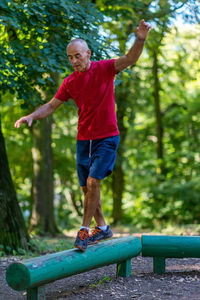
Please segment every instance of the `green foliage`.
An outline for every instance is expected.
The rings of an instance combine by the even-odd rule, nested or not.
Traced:
[[[148,95],[150,101],[145,108],[145,114],[140,112],[136,113],[135,126],[129,133],[129,141],[133,141],[126,144],[130,146],[126,153],[129,153],[130,164],[129,168],[133,168],[128,177],[132,179],[130,183],[134,192],[134,196],[131,201],[134,201],[134,209],[129,217],[129,221],[134,220],[147,227],[157,225],[158,221],[163,222],[171,220],[172,222],[187,223],[198,222],[199,218],[198,214],[199,208],[199,189],[198,184],[199,170],[198,166],[199,156],[199,125],[198,110],[192,109],[193,105],[198,106],[197,98],[199,94],[198,82],[199,64],[196,63],[199,55],[196,51],[199,42],[196,38],[196,29],[189,26],[188,30],[179,32],[175,30],[170,34],[165,37],[162,51],[159,56],[159,61],[160,65],[159,74],[162,83],[160,95],[163,115],[164,137],[164,155],[166,170],[166,175],[164,179],[159,177],[156,173],[156,161],[155,152],[156,138],[154,130],[154,121],[152,117],[151,102],[151,94]],[[145,88],[151,78],[147,69],[146,76],[143,71],[144,80],[142,84],[145,90],[151,92],[151,87]],[[128,204],[125,209],[131,208]],[[146,65],[145,60],[141,64]]]
[[[22,255],[23,256],[27,254],[28,252],[23,249],[19,248],[15,249],[17,250],[11,248],[10,246],[5,246],[0,244],[0,257],[3,257],[7,255],[20,256]]]
[[[99,34],[98,29],[99,22],[102,22],[102,16],[96,9],[94,5],[86,1],[81,1],[76,0],[70,1],[57,1],[53,0],[49,1],[42,0],[32,1],[5,1],[0,3],[0,7],[3,12],[0,21],[0,46],[1,54],[0,63],[1,67],[0,72],[1,91],[4,93],[8,89],[12,94],[17,92],[18,98],[26,100],[33,105],[36,100],[40,102],[40,96],[38,92],[38,88],[46,89],[53,86],[54,82],[50,74],[56,71],[64,73],[69,65],[66,56],[66,45],[73,37],[80,37],[86,39],[94,53],[94,57],[100,58],[104,47],[104,41]]]

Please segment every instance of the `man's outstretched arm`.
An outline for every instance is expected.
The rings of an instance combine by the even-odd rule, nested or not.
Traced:
[[[115,60],[114,64],[116,72],[119,72],[123,70],[129,66],[135,64],[142,52],[144,45],[144,43],[148,35],[149,31],[151,27],[143,20],[141,20],[136,30],[136,39],[134,44],[127,54]]]
[[[15,126],[17,128],[19,128],[20,127],[22,123],[27,123],[29,127],[31,126],[33,121],[36,120],[40,119],[45,118],[49,115],[53,113],[63,102],[55,98],[54,98],[47,103],[38,108],[37,110],[32,113],[28,115],[23,117],[16,121]]]

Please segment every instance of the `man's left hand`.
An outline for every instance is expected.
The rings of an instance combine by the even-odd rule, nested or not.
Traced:
[[[147,24],[144,20],[145,19],[142,19],[139,24],[139,25],[136,29],[136,38],[140,41],[145,41],[149,32],[149,31],[151,27],[151,26]]]

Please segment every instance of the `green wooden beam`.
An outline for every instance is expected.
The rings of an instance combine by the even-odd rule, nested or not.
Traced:
[[[200,256],[200,237],[198,236],[160,236],[142,235],[142,255],[145,256],[155,257],[178,258],[191,257],[195,258],[199,258]]]
[[[165,273],[165,258],[183,258],[187,257],[200,258],[200,236],[164,236],[156,235],[158,236],[146,235],[142,235],[142,256],[147,257],[153,257],[153,267],[155,273],[160,274]]]
[[[142,247],[140,239],[133,237],[123,237],[125,238],[114,239],[99,243],[88,247],[87,251],[83,252],[77,249],[68,250],[43,256],[25,260],[19,263],[14,263],[9,266],[6,273],[6,278],[9,286],[18,291],[27,290],[29,294],[39,293],[32,288],[36,288],[50,282],[76,274],[104,266],[116,263],[118,263],[117,276],[130,276],[130,259],[138,255],[141,251]],[[31,300],[37,299],[32,296]]]

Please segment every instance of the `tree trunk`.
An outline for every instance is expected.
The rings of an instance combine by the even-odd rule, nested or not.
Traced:
[[[157,151],[158,167],[157,172],[162,175],[164,175],[164,171],[163,152],[163,132],[162,119],[162,115],[160,105],[160,100],[159,93],[160,87],[158,73],[158,62],[157,53],[155,50],[153,53],[153,67],[154,87],[154,93],[155,107],[156,121],[156,125],[157,145]]]
[[[122,209],[122,199],[124,188],[124,173],[121,165],[118,160],[115,166],[113,173],[112,187],[113,191],[113,224],[117,224],[118,222],[122,221],[123,214]]]
[[[118,126],[120,133],[120,142],[117,153],[117,159],[113,173],[112,179],[113,201],[113,210],[112,214],[113,218],[113,224],[116,224],[122,221],[123,217],[122,202],[124,187],[124,172],[122,167],[122,163],[124,159],[124,142],[127,134],[127,130],[124,125],[123,119],[126,114],[126,99],[128,88],[123,86],[122,82],[118,87],[116,94],[117,110],[117,114]]]
[[[49,116],[48,118],[40,120],[37,124],[33,126],[33,150],[32,148],[33,162],[34,175],[33,186],[33,207],[31,219],[30,224],[31,230],[35,231],[39,234],[49,233],[54,234],[58,232],[55,221],[54,212],[54,195],[53,172],[53,161],[51,143],[52,142],[51,137],[52,129],[51,131],[52,120],[52,116]]]
[[[33,208],[30,223],[30,229],[33,230],[39,234],[49,233],[54,235],[59,232],[56,225],[54,213],[54,190],[53,167],[52,140],[52,125],[53,119],[51,114],[49,117],[41,120],[37,121],[37,124],[33,126],[33,147],[32,151],[34,175],[32,191],[33,199]],[[49,101],[50,97],[57,91],[59,76],[59,72],[55,72],[50,74],[54,84],[45,91],[39,88],[38,89],[41,95],[41,97],[45,102]]]
[[[5,252],[12,253],[12,250],[24,249],[26,250],[29,248],[28,245],[29,238],[21,210],[20,210],[11,176],[6,151],[4,139],[1,129],[1,118],[0,120],[0,245],[3,245]]]

